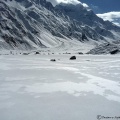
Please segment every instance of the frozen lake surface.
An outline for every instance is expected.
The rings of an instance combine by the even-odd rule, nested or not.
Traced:
[[[69,59],[70,55],[32,55],[26,56],[20,55],[16,56],[10,55],[0,56],[0,120],[97,120],[97,115],[107,116],[112,117],[116,116],[120,116],[120,56],[109,56],[111,55],[95,56],[89,55],[77,56],[77,60],[71,61]],[[55,62],[51,62],[50,59],[54,58],[58,61]]]

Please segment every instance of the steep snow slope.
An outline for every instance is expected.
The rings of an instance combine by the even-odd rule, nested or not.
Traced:
[[[44,0],[0,0],[0,48],[9,49],[36,49],[49,47],[50,48],[63,48],[68,47],[66,48],[71,48],[72,45],[75,49],[77,45],[78,48],[80,48],[82,43],[81,42],[87,43],[91,45],[99,44],[103,43],[107,41],[118,40],[120,40],[120,35],[119,37],[120,29],[120,28],[109,22],[105,22],[101,19],[99,18],[91,11],[79,4],[75,6],[70,4],[69,5],[63,4],[58,5],[54,8],[51,3],[47,2]]]

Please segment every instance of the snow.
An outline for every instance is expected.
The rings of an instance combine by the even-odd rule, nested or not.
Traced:
[[[11,7],[15,7],[16,5],[16,9],[17,7],[20,11],[21,10],[25,11],[26,9],[26,8],[20,5],[14,0],[10,1],[9,0],[5,3]]]
[[[77,55],[77,60],[70,61],[69,59],[71,55],[36,55],[30,54],[32,55],[1,55],[0,58],[0,120],[61,120],[78,120],[82,119],[87,120],[97,120],[97,115],[113,116],[119,116],[120,107],[120,56],[118,55],[113,56],[109,55]],[[51,59],[56,59],[56,63],[49,60]]]

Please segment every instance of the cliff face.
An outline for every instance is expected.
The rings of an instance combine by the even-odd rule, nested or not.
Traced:
[[[91,41],[97,43],[107,42],[111,42],[115,40],[117,41],[120,40],[119,33],[120,35],[120,28],[109,22],[108,21],[106,22],[99,18],[94,14],[92,10],[89,9],[84,7],[80,4],[76,5],[66,4],[62,4],[55,6],[54,8],[50,2],[46,2],[46,0],[0,0],[0,49],[37,49],[41,48],[61,46],[64,44],[64,48],[65,47],[64,43],[71,44],[70,42],[74,43],[74,40],[78,40],[76,41],[81,42],[88,43],[86,42]]]

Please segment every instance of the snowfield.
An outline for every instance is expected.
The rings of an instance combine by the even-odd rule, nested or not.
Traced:
[[[107,116],[111,117],[120,116],[120,55],[111,56],[113,55],[101,55],[97,56],[91,55],[77,55],[77,60],[69,60],[71,55],[10,55],[1,55],[0,58],[0,120],[98,120],[97,115]],[[56,63],[49,60],[51,59],[56,59]]]

